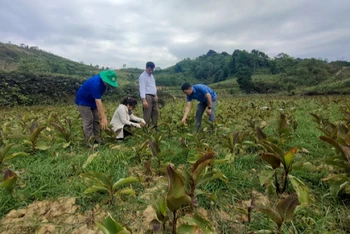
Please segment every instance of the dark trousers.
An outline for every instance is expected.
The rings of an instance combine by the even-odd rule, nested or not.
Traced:
[[[99,115],[98,110],[87,106],[80,106],[81,105],[77,106],[77,108],[80,113],[83,123],[83,128],[85,139],[85,141],[88,145],[90,137],[94,137],[96,142],[100,142],[101,141],[100,134],[100,128]]]
[[[152,124],[156,127],[157,126],[158,118],[158,103],[154,95],[152,95],[146,94],[146,100],[148,103],[148,108],[143,108],[143,118],[148,125],[150,122],[150,120],[152,120]]]
[[[202,117],[204,112],[207,107],[207,104],[203,103],[198,103],[196,111],[195,124],[195,128],[197,132],[201,127]],[[216,118],[215,115],[215,111],[216,101],[212,101],[212,105],[211,114],[209,117],[209,121],[214,122]]]

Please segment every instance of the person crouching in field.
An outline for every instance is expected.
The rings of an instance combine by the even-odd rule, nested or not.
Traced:
[[[127,136],[132,135],[130,131],[130,126],[133,126],[139,128],[147,123],[141,118],[137,117],[132,114],[132,110],[134,110],[137,104],[137,103],[136,99],[129,97],[125,97],[121,102],[114,114],[110,123],[112,126],[113,131],[118,132],[116,131],[120,131],[116,138],[118,140],[122,140]]]
[[[201,84],[197,84],[192,86],[188,83],[184,83],[181,88],[183,92],[187,95],[187,102],[184,115],[182,119],[182,123],[185,124],[189,113],[191,108],[191,101],[194,99],[198,100],[199,102],[197,106],[195,120],[195,127],[197,132],[200,129],[202,120],[202,116],[205,110],[209,118],[209,121],[214,122],[216,118],[215,115],[215,108],[217,97],[217,95],[212,89],[205,85]]]
[[[117,81],[117,73],[113,70],[105,70],[94,76],[85,81],[79,89],[76,94],[75,102],[82,118],[84,135],[85,135],[85,142],[87,147],[91,148],[93,143],[97,143],[101,144],[100,132],[101,126],[103,130],[107,127],[108,123],[104,108],[101,99],[106,90],[108,85],[114,87],[118,87]],[[93,138],[95,142],[89,142]]]

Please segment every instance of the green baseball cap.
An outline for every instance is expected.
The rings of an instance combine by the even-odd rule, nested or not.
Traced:
[[[115,71],[113,70],[105,70],[100,72],[100,76],[104,82],[105,82],[110,85],[114,87],[118,87],[118,83],[116,82],[117,78],[117,75]]]

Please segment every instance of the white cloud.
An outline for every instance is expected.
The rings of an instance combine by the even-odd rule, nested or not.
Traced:
[[[246,1],[240,0],[194,1],[174,0],[165,1],[143,0],[128,1],[124,0],[53,0],[49,1],[39,0],[14,0],[0,2],[0,37],[3,42],[11,41],[17,44],[23,43],[38,46],[43,49],[73,60],[119,68],[125,63],[129,67],[143,68],[148,60],[163,68],[174,65],[178,61],[188,57],[195,58],[205,53],[210,49],[220,52],[225,51],[231,54],[235,49],[248,50],[257,49],[266,53],[271,57],[283,52],[295,57],[307,57],[326,58],[330,60],[343,59],[350,60],[350,13],[350,2],[333,0],[326,1],[308,0],[283,1],[277,0],[256,0]]]

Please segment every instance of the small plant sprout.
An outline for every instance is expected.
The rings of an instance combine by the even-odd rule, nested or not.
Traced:
[[[18,177],[16,173],[11,171],[10,169],[6,169],[4,173],[3,180],[0,184],[0,187],[4,188],[6,190],[11,194],[16,184],[17,179]]]
[[[299,205],[299,203],[298,198],[296,194],[291,194],[293,195],[290,195],[286,198],[282,200],[277,204],[276,208],[266,207],[254,207],[254,203],[253,205],[253,209],[254,208],[261,212],[265,214],[272,220],[277,224],[277,233],[280,234],[283,223],[291,221],[293,217],[295,208]]]
[[[297,147],[291,149],[287,152],[284,152],[281,148],[274,144],[268,141],[264,140],[263,140],[258,143],[264,147],[266,151],[261,153],[261,157],[267,162],[271,165],[274,170],[274,174],[276,190],[277,193],[282,193],[286,190],[287,186],[287,182],[288,176],[292,169],[292,165],[293,159],[298,149]],[[276,169],[280,167],[281,163],[283,166],[282,183],[283,183],[281,188],[279,183]]]
[[[135,194],[135,192],[132,188],[124,187],[133,183],[139,182],[139,179],[135,177],[131,177],[123,178],[114,183],[112,182],[114,181],[109,180],[105,174],[100,172],[89,172],[81,174],[82,177],[88,178],[96,182],[96,184],[85,190],[84,193],[87,194],[104,191],[108,193],[109,195],[109,203],[112,204],[116,195],[131,195]]]
[[[13,144],[9,144],[0,148],[0,170],[1,168],[5,162],[16,157],[22,156],[26,156],[29,155],[23,152],[20,152],[9,154],[10,149],[12,148]]]
[[[102,223],[95,222],[100,230],[105,234],[131,234],[132,232],[128,230],[129,229],[124,227],[114,219],[112,217],[108,212],[108,217],[103,220]]]

